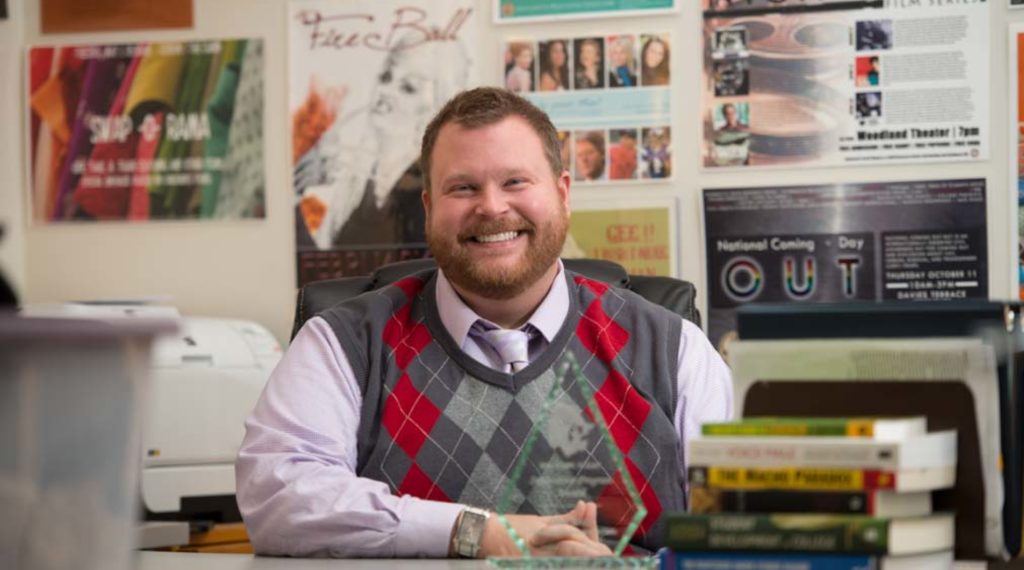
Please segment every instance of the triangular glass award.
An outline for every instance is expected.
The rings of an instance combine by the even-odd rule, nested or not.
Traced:
[[[647,511],[595,397],[595,388],[583,374],[574,355],[568,350],[554,368],[554,374],[534,380],[532,390],[542,390],[544,395],[540,409],[532,412],[534,420],[521,451],[515,460],[497,505],[497,516],[519,551],[521,558],[490,558],[489,563],[500,568],[646,568],[656,566],[656,558],[640,556],[623,556]],[[505,515],[529,513],[545,516],[558,516],[571,512],[580,500],[597,504],[597,536],[612,552],[611,556],[589,557],[562,556],[552,548],[536,548],[516,530]]]

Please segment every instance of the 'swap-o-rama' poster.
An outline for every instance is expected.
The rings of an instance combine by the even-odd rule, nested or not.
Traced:
[[[238,219],[265,216],[263,156],[263,42],[257,39],[33,47],[28,58],[29,115],[28,138],[33,218],[36,222],[122,220]]]
[[[704,191],[709,337],[716,346],[727,340],[735,329],[735,309],[745,303],[807,303],[867,301],[934,301],[988,298],[985,179],[965,179],[779,187],[712,189]]]
[[[709,167],[787,166],[797,164],[821,166],[988,159],[989,150],[989,3],[983,1],[865,0],[704,0],[703,146],[703,165]]]
[[[292,2],[289,6],[289,99],[297,239],[296,248],[299,285],[317,279],[366,274],[385,263],[425,256],[424,215],[420,197],[423,174],[418,167],[419,145],[425,126],[440,107],[457,92],[476,83],[474,53],[479,16],[476,12],[478,3],[467,0],[399,2],[392,1],[355,3],[320,0]]]

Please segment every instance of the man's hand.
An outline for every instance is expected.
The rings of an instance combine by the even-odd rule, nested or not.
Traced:
[[[574,509],[564,514],[547,516],[527,515],[506,515],[506,519],[521,538],[527,542],[532,554],[540,556],[609,556],[614,553],[598,539],[596,504],[579,501]],[[521,554],[513,542],[506,529],[495,515],[488,519],[482,539],[479,555],[483,557],[494,556],[516,557]]]

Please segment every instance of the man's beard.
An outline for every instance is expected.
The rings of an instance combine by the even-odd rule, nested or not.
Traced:
[[[568,217],[564,207],[560,206],[561,213],[538,227],[527,220],[503,220],[480,223],[454,237],[428,229],[426,238],[431,252],[447,279],[460,288],[489,299],[510,299],[522,293],[541,278],[557,260],[565,240],[568,228]],[[478,261],[468,251],[470,246],[463,243],[469,237],[479,235],[491,235],[506,231],[523,231],[527,234],[528,242],[525,255],[513,266],[492,267],[484,255]]]

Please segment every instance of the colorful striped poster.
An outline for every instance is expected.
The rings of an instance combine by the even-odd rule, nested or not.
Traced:
[[[263,162],[263,40],[234,39],[205,41],[33,47],[29,52],[29,148],[32,219],[41,223],[67,221],[219,219],[260,218],[266,216]]]

